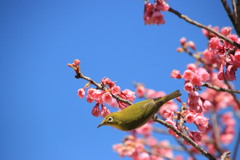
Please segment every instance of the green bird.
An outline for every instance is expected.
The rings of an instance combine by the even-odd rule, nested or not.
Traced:
[[[128,131],[133,130],[142,126],[150,120],[158,111],[161,106],[167,102],[171,100],[180,96],[181,96],[181,94],[179,90],[173,92],[166,96],[142,101],[129,106],[126,108],[118,112],[115,112],[111,113],[105,117],[101,123],[96,127],[99,128],[100,126],[107,125],[112,126],[116,128],[124,131]]]

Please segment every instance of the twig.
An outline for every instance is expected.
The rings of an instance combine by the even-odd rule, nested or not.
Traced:
[[[214,34],[220,38],[221,38],[231,44],[237,47],[238,48],[240,48],[240,44],[239,44],[228,38],[224,36],[220,33],[215,31],[210,27],[208,27],[198,22],[191,19],[185,15],[183,15],[179,12],[170,7],[168,11],[175,14],[176,15],[180,18],[183,19],[189,23],[199,27],[205,29],[210,32]]]
[[[235,29],[237,30],[237,27],[235,21],[236,23],[235,18],[235,17],[232,11],[231,10],[231,9],[226,0],[221,0],[223,6],[228,15],[228,16],[230,19]]]
[[[158,118],[153,118],[154,121],[164,125],[165,126],[169,128],[175,132],[175,133],[181,137],[190,144],[197,149],[200,153],[206,157],[211,160],[216,160],[216,158],[214,158],[211,154],[206,151],[199,145],[192,140],[192,139],[185,135],[173,126],[170,124]]]
[[[222,148],[221,147],[220,135],[219,130],[219,126],[218,126],[216,113],[213,109],[212,111],[211,118],[212,122],[213,132],[214,141],[213,141],[217,150],[220,154],[220,156],[223,152]]]
[[[239,110],[240,108],[240,103],[237,97],[234,93],[230,92],[230,93],[233,97],[238,106]],[[232,90],[232,88],[230,84],[229,84],[227,80],[224,79],[224,83],[227,85],[230,90]],[[237,115],[240,119],[240,115],[239,112],[236,112]]]
[[[74,77],[78,79],[80,79],[78,78],[84,79],[88,81],[92,84],[94,85],[99,89],[106,91],[106,88],[100,84],[96,82],[89,77],[84,76],[82,73],[76,73],[78,74]],[[112,94],[113,97],[119,101],[121,101],[127,104],[132,105],[132,103],[131,102],[116,95],[114,95]]]
[[[238,136],[236,142],[236,144],[234,148],[233,155],[233,160],[236,160],[238,152],[238,150],[240,142],[240,129],[238,132]]]
[[[213,89],[217,91],[225,92],[232,93],[236,93],[240,94],[240,91],[238,90],[231,90],[219,87],[220,86],[213,85],[207,82],[205,82],[202,86]]]
[[[224,152],[221,156],[221,160],[229,160],[230,154],[232,152],[228,151],[226,152]]]
[[[192,151],[187,148],[186,146],[180,139],[176,138],[175,139],[184,149],[185,150],[187,151],[189,155],[194,159],[192,160],[197,160],[195,156]]]

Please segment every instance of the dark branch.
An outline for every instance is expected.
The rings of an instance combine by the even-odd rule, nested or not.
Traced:
[[[183,19],[189,23],[201,28],[205,29],[210,32],[214,34],[220,38],[237,47],[238,48],[240,48],[240,44],[239,44],[228,38],[224,36],[220,33],[215,31],[210,27],[208,27],[198,22],[191,19],[185,15],[183,15],[179,12],[170,7],[169,10],[169,12],[173,13],[179,17],[179,18]]]
[[[190,144],[197,149],[200,153],[206,157],[211,160],[216,160],[216,158],[214,158],[211,154],[204,150],[201,146],[196,143],[190,138],[181,132],[173,126],[171,124],[167,123],[164,121],[158,118],[153,118],[154,121],[164,125],[165,126],[172,130],[178,135],[181,137]]]

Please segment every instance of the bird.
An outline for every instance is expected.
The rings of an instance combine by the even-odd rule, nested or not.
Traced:
[[[108,114],[97,127],[98,128],[105,125],[111,126],[123,131],[130,131],[138,128],[142,126],[150,120],[158,111],[162,105],[171,100],[180,96],[181,96],[181,94],[179,90],[177,90],[163,97],[160,97],[152,99],[148,99],[131,105],[122,110]]]

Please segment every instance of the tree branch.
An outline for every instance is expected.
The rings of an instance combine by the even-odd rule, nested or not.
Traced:
[[[226,0],[221,0],[223,6],[228,15],[228,16],[232,23],[235,29],[236,31],[237,29],[237,27],[236,24],[237,26],[236,22],[235,17],[232,11],[231,10],[231,9]]]
[[[237,97],[234,93],[230,92],[230,93],[233,97],[235,101],[236,102],[239,109],[240,109],[240,103]],[[229,90],[232,90],[232,88],[230,84],[229,84],[227,80],[224,80],[224,83],[228,86]],[[239,119],[240,117],[240,113],[238,110],[236,113],[238,117]]]
[[[224,36],[220,33],[215,31],[211,28],[204,25],[198,22],[191,19],[185,15],[183,15],[179,12],[170,7],[168,11],[175,14],[176,15],[180,18],[185,20],[187,22],[201,28],[205,29],[210,32],[214,34],[220,38],[235,46],[240,49],[240,44],[239,44],[228,38]]]
[[[99,89],[106,91],[106,88],[100,84],[96,82],[89,77],[85,76],[81,73],[80,72],[74,77],[78,79],[80,79],[78,78],[84,79],[88,81],[92,84],[94,85]],[[132,104],[131,102],[116,95],[114,95],[112,94],[113,97],[119,101],[121,101],[129,105],[133,105]]]
[[[213,89],[217,91],[225,92],[232,93],[236,93],[240,94],[240,91],[238,90],[231,90],[219,87],[220,86],[213,85],[207,82],[205,82],[202,86]]]
[[[162,124],[168,128],[169,128],[175,132],[175,133],[181,137],[190,144],[197,149],[200,153],[206,157],[211,160],[216,160],[216,158],[214,158],[211,154],[206,151],[199,145],[192,140],[192,139],[185,135],[173,126],[171,124],[167,123],[164,121],[158,118],[153,118],[154,121],[159,123]]]

